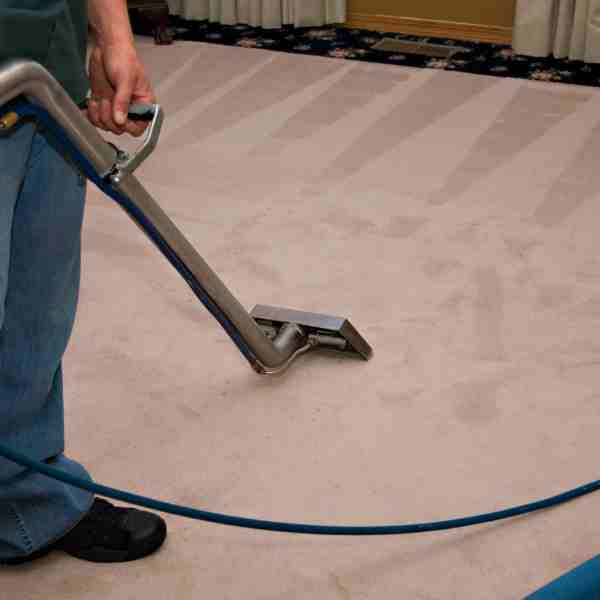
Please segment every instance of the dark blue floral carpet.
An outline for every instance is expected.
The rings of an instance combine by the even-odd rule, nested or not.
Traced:
[[[331,26],[316,28],[295,28],[289,25],[277,30],[256,28],[246,25],[226,26],[206,21],[187,21],[179,17],[171,16],[171,25],[175,40],[187,40],[318,56],[327,56],[335,58],[423,68],[431,68],[501,77],[509,77],[592,86],[600,86],[600,65],[554,58],[535,58],[514,54],[510,46],[436,38],[425,38],[416,36]],[[449,59],[432,58],[424,55],[404,54],[376,50],[371,47],[384,38],[462,46],[466,51],[455,54]]]

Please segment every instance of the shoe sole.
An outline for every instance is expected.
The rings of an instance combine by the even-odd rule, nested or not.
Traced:
[[[116,563],[129,562],[144,558],[156,552],[163,544],[166,538],[166,526],[162,522],[157,533],[143,542],[138,543],[135,548],[129,548],[125,550],[117,550],[106,548],[100,546],[88,548],[81,550],[69,550],[61,549],[69,555],[82,560],[99,563]]]

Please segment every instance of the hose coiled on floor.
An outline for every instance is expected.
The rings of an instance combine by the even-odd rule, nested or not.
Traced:
[[[455,529],[502,520],[553,507],[591,493],[600,490],[600,481],[596,481],[547,499],[499,511],[462,518],[431,522],[399,525],[365,526],[342,526],[307,524],[269,521],[215,513],[174,504],[146,497],[121,490],[87,481],[63,472],[48,465],[31,459],[0,444],[0,456],[52,478],[99,495],[165,513],[213,523],[250,529],[303,534],[338,536],[374,536],[408,534]]]

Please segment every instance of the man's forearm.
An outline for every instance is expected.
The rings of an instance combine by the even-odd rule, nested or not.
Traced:
[[[134,43],[127,7],[126,0],[88,0],[89,18],[89,22],[92,33],[98,43],[113,46],[133,45]]]
[[[128,111],[132,103],[150,104],[156,101],[151,84],[136,50],[127,8],[126,0],[87,0],[92,42],[92,48],[89,63],[89,75],[91,87],[91,94],[87,110],[89,120],[96,126],[116,134],[127,132],[136,136],[141,135],[148,124],[128,121]]]

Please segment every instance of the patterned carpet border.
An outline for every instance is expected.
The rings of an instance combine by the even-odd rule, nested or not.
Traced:
[[[228,26],[206,21],[188,21],[172,15],[170,21],[175,40],[185,40],[251,48],[260,48],[276,51],[384,64],[436,69],[500,77],[507,77],[590,86],[600,86],[600,65],[554,58],[534,58],[515,54],[510,46],[428,37],[424,37],[331,26],[312,28],[296,28],[287,25],[280,29],[264,29],[243,25]],[[406,54],[380,51],[371,48],[384,38],[460,46],[466,51],[455,54],[449,59],[432,58],[422,55]],[[145,32],[136,31],[139,35]]]

